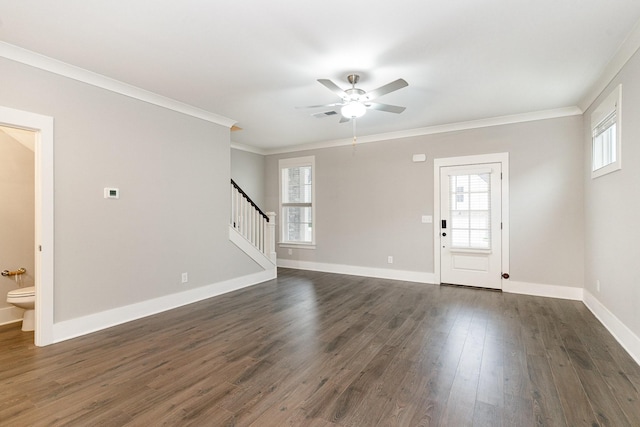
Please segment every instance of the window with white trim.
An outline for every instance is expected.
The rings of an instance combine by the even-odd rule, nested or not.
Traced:
[[[306,245],[315,245],[315,230],[314,226],[315,214],[315,194],[313,174],[314,174],[315,160],[314,156],[285,159],[279,160],[280,180],[280,192],[281,244]]]
[[[592,178],[598,177],[620,169],[621,169],[621,94],[622,86],[620,85],[599,104],[593,112],[591,116],[592,146]]]

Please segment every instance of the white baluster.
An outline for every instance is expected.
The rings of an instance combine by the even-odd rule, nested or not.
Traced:
[[[255,210],[252,205],[248,202],[248,207],[250,210],[250,227],[249,240],[255,247],[254,234],[254,224]]]
[[[254,246],[257,246],[257,235],[258,229],[257,224],[258,224],[257,220],[258,216],[258,211],[257,211],[254,206],[253,210],[252,219],[252,242]]]
[[[261,215],[260,217],[260,223],[259,242],[259,248],[262,253],[264,253],[264,219]]]
[[[240,233],[241,227],[241,223],[242,213],[240,199],[240,193],[236,190],[235,198],[236,214],[236,223],[235,227]]]
[[[242,232],[245,238],[249,237],[248,236],[248,218],[247,205],[246,201],[243,197],[242,200],[242,207],[243,213],[242,217],[243,227]]]

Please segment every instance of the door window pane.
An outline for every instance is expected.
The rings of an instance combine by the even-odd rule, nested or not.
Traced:
[[[490,227],[491,223],[490,216],[490,172],[474,174],[450,176],[450,215],[451,221],[450,230],[452,239],[451,243],[453,248],[486,249],[491,249],[490,234]]]
[[[470,236],[468,230],[462,229],[451,229],[452,241],[452,247],[457,248],[469,248],[470,244]]]

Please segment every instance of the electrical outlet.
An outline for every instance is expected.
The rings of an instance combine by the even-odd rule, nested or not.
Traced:
[[[181,277],[181,281],[183,284],[188,282],[188,273],[186,272],[184,273],[182,273]]]
[[[598,280],[596,280],[596,289],[599,293],[600,291],[600,281]]]
[[[393,256],[388,256],[388,261],[387,259],[388,264],[393,264]]]

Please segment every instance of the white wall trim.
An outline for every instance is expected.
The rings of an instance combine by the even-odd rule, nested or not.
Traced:
[[[234,149],[261,155],[265,155],[268,154],[266,150],[260,148],[234,142],[232,141],[230,145],[231,148]]]
[[[270,280],[275,278],[275,269],[260,272],[177,293],[171,294],[129,305],[81,317],[60,322],[54,324],[54,342],[59,342],[77,337],[169,310],[240,289]]]
[[[5,42],[0,42],[0,56],[27,65],[47,71],[85,83],[148,103],[230,128],[237,122],[225,117],[140,88],[105,76],[25,49]]]
[[[16,307],[4,307],[0,309],[0,326],[20,322],[22,319],[24,310]]]
[[[585,289],[583,302],[594,315],[614,337],[636,362],[640,366],[640,338],[632,331],[619,319],[604,306],[595,296]]]
[[[526,282],[521,282],[510,280],[503,280],[503,292],[528,295],[572,300],[583,301],[583,288],[579,287],[574,287],[555,285],[530,283]]]
[[[603,72],[578,105],[585,112],[622,69],[627,62],[636,52],[640,47],[640,21],[638,21],[633,29],[629,34],[605,68]]]
[[[342,274],[405,281],[412,282],[433,284],[433,273],[401,270],[388,269],[358,266],[302,261],[279,258],[277,262],[279,267]]]
[[[351,275],[424,283],[435,284],[435,273],[387,269],[347,265],[326,263],[321,263],[278,258],[278,267]],[[583,288],[554,285],[538,284],[506,280],[508,281],[504,281],[503,292],[520,294],[582,301],[583,297]]]
[[[52,117],[0,106],[0,124],[36,131],[35,149],[35,246],[41,245],[42,251],[35,251],[35,269],[34,276],[36,292],[35,313],[35,345],[44,346],[53,343],[54,301],[54,134],[54,122]]]
[[[233,243],[257,263],[265,270],[270,269],[275,271],[276,267],[275,263],[264,254],[239,232],[230,225],[229,228],[229,240]]]
[[[401,131],[372,135],[368,135],[358,136],[358,144],[375,142],[396,139],[474,129],[511,124],[550,119],[579,115],[583,113],[581,109],[575,106],[513,115],[495,117],[476,120],[405,130]],[[263,150],[265,155],[290,153],[300,151],[352,145],[354,140],[350,139],[343,139],[268,149]]]

